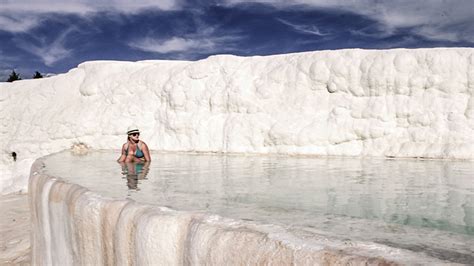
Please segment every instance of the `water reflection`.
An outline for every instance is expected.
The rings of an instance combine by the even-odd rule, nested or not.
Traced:
[[[149,168],[150,162],[139,163],[135,163],[127,162],[129,163],[122,162],[121,164],[120,162],[122,173],[122,178],[127,180],[126,184],[129,190],[133,190],[138,191],[141,189],[138,187],[139,181],[140,180],[144,180],[148,179],[146,177],[149,172]]]
[[[54,176],[60,176],[104,195],[122,199],[124,195],[138,202],[170,207],[177,210],[206,212],[236,219],[256,221],[260,223],[281,225],[293,229],[316,232],[323,235],[383,243],[392,246],[409,248],[415,251],[432,252],[459,262],[474,261],[474,183],[472,178],[474,163],[466,161],[397,159],[393,160],[370,158],[323,158],[276,156],[188,154],[160,153],[154,164],[123,164],[118,168],[115,160],[116,152],[90,152],[88,156],[78,157],[63,153],[52,155],[46,162],[46,171]]]

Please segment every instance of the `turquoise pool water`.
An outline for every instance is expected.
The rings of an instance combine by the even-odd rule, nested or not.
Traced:
[[[95,151],[83,156],[74,155],[67,151],[49,156],[45,161],[45,172],[54,176],[59,176],[104,195],[116,198],[130,198],[140,202],[149,203],[180,210],[212,213],[231,218],[281,226],[292,232],[304,235],[311,233],[349,241],[367,241],[410,250],[448,261],[468,264],[474,262],[474,163],[467,161],[353,158],[326,158],[281,156],[163,153],[153,153],[153,162],[148,165],[119,164],[115,161],[119,153],[112,151]]]

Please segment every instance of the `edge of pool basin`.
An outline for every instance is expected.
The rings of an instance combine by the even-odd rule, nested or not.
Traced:
[[[102,196],[86,188],[59,177],[50,176],[44,173],[44,156],[36,160],[32,165],[28,184],[32,226],[31,239],[32,265],[63,265],[88,264],[120,265],[127,264],[148,265],[159,262],[168,265],[220,265],[289,264],[312,265],[316,264],[331,265],[395,265],[408,263],[444,263],[433,258],[410,252],[373,243],[343,242],[315,235],[310,238],[294,236],[278,226],[266,225],[245,221],[224,218],[216,215],[179,211],[164,207],[136,202],[130,199],[115,199]]]

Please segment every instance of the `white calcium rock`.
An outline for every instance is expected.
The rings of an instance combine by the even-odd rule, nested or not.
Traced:
[[[413,157],[463,159],[474,159],[474,48],[437,48],[435,49],[355,50],[323,51],[271,56],[239,57],[227,55],[217,55],[196,62],[178,61],[151,61],[129,62],[102,61],[86,62],[64,74],[42,79],[26,80],[0,84],[0,193],[6,193],[25,189],[31,163],[41,156],[69,148],[77,143],[82,143],[91,149],[118,149],[126,139],[125,132],[129,124],[137,125],[142,132],[142,137],[152,150],[222,152],[271,153],[350,156]],[[17,160],[13,161],[11,152],[16,152]]]

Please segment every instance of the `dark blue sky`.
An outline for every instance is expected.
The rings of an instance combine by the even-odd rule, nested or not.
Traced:
[[[82,0],[78,1],[41,0],[16,1],[0,0],[0,80],[5,80],[13,68],[24,78],[31,78],[35,70],[44,73],[63,73],[84,61],[95,60],[119,60],[174,59],[198,60],[216,54],[231,54],[244,56],[277,54],[307,51],[350,48],[382,49],[395,48],[447,47],[474,47],[474,0],[406,0],[392,1],[370,0],[351,1],[335,0],[256,0],[188,1],[182,0],[136,1],[132,4],[125,0],[103,1]]]

